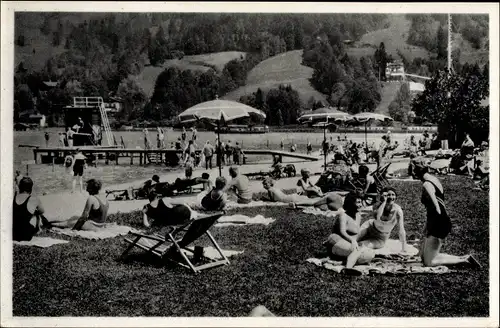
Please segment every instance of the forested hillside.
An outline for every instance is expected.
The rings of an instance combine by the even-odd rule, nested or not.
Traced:
[[[344,41],[358,41],[368,34],[391,27],[391,21],[386,14],[268,14],[184,13],[44,13],[18,12],[15,18],[15,100],[14,109],[16,113],[35,108],[33,98],[37,99],[36,109],[50,117],[55,124],[60,110],[60,105],[68,103],[71,97],[81,95],[106,97],[113,95],[123,97],[125,109],[118,118],[123,121],[138,120],[170,120],[186,108],[202,101],[234,93],[249,82],[255,74],[257,65],[269,58],[292,51],[303,51],[302,63],[312,75],[299,77],[300,84],[286,83],[288,87],[279,88],[280,81],[257,81],[269,86],[266,91],[276,90],[273,95],[281,95],[299,93],[299,109],[310,106],[304,99],[316,94],[310,102],[318,100],[345,107],[352,111],[373,110],[380,100],[380,91],[376,79],[380,65],[390,59],[390,54],[383,55],[378,44],[361,56],[352,56]],[[461,24],[467,42],[475,40],[470,30],[471,22]],[[58,81],[58,86],[42,93],[42,81]],[[267,72],[258,72],[259,79],[273,75],[272,64]],[[484,20],[471,19],[478,26],[484,29]],[[265,108],[267,112],[277,108]],[[301,96],[304,89],[307,96]]]

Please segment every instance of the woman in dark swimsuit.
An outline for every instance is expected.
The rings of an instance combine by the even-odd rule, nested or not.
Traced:
[[[224,177],[217,177],[215,181],[215,187],[206,194],[201,200],[201,209],[208,211],[214,211],[223,210],[226,205],[227,201],[227,197],[224,191],[227,182]]]
[[[87,181],[87,186],[86,190],[90,194],[86,202],[82,215],[73,217],[68,220],[62,221],[55,221],[49,222],[53,227],[66,228],[72,227],[73,230],[95,230],[100,227],[104,226],[106,220],[109,207],[109,204],[105,196],[100,194],[101,186],[102,186],[100,181],[95,179],[91,179]]]
[[[28,241],[32,239],[34,235],[38,232],[40,224],[38,217],[42,216],[44,210],[40,201],[37,197],[32,195],[33,181],[28,177],[23,177],[18,184],[19,192],[15,195],[13,203],[13,240],[18,241]]]
[[[182,224],[194,218],[193,212],[189,206],[179,203],[174,203],[166,198],[162,199],[156,192],[152,191],[148,196],[150,203],[144,206],[143,211],[143,223],[145,227],[156,226],[165,226]],[[153,220],[152,224],[150,224],[149,220]]]
[[[447,213],[444,201],[444,193],[443,188],[439,180],[428,173],[430,162],[427,158],[419,157],[411,161],[413,177],[422,181],[423,185],[422,196],[421,201],[426,208],[427,214],[427,220],[425,230],[425,236],[420,251],[420,255],[425,266],[454,265],[467,263],[475,267],[481,267],[479,263],[472,255],[458,256],[441,253],[440,250],[445,239],[451,231],[452,227],[451,221]]]

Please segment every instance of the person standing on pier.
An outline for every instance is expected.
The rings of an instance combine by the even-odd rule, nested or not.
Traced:
[[[44,136],[45,140],[46,147],[48,147],[49,139],[50,138],[48,132],[45,132]]]
[[[165,137],[163,129],[160,127],[158,127],[158,148],[160,149],[164,149],[165,147],[165,140],[164,142]]]
[[[193,127],[192,130],[192,136],[191,140],[196,141],[197,137],[197,132],[196,127]]]
[[[73,167],[73,174],[72,189],[72,193],[74,193],[77,179],[79,180],[80,187],[80,191],[83,192],[83,175],[86,164],[85,162],[86,158],[80,150],[81,149],[77,149],[75,156],[74,154]]]
[[[187,135],[185,127],[183,125],[183,129],[181,135],[182,141],[185,142],[186,140]]]
[[[310,155],[312,152],[312,145],[310,141],[308,139],[307,146],[307,155]]]
[[[69,147],[73,147],[73,137],[75,132],[70,128],[67,128],[66,134],[68,145]]]
[[[212,161],[214,150],[213,146],[209,143],[211,142],[207,140],[207,141],[203,149],[203,153],[205,157],[205,164],[207,171],[209,168],[212,169]]]

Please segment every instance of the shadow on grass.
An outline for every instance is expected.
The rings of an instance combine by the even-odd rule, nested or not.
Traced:
[[[294,210],[278,207],[240,209],[238,213],[253,216],[259,214],[277,219],[270,226],[256,225],[211,228],[212,233],[223,249],[245,251],[240,255],[230,258],[230,265],[216,268],[196,275],[182,268],[171,265],[163,266],[161,262],[139,250],[132,251],[125,261],[118,261],[119,257],[127,246],[122,237],[95,241],[72,238],[70,244],[58,245],[45,249],[14,246],[13,312],[15,316],[246,316],[256,305],[261,304],[280,316],[488,316],[489,306],[489,230],[489,214],[488,193],[481,191],[470,193],[473,183],[461,177],[445,177],[443,181],[450,215],[454,224],[453,232],[446,241],[442,251],[458,255],[474,252],[485,268],[480,271],[465,270],[455,274],[358,277],[340,275],[305,262],[306,259],[322,252],[322,242],[330,233],[333,223],[331,218],[310,215]],[[419,237],[425,223],[424,209],[420,202],[420,184],[394,181],[399,203],[405,211],[407,234]],[[111,220],[139,228],[141,223],[141,212],[112,215]],[[398,238],[395,230],[391,238]]]

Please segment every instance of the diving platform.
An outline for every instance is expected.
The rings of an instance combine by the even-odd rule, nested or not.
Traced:
[[[86,156],[96,160],[101,159],[105,160],[105,164],[112,162],[119,166],[119,159],[127,159],[127,163],[134,166],[134,159],[136,164],[143,165],[150,163],[160,164],[164,163],[168,165],[179,161],[179,157],[182,155],[183,151],[174,149],[144,149],[130,148],[108,147],[91,147],[81,146],[79,147],[38,147],[32,149],[35,164],[40,162],[38,157],[41,157],[41,163],[49,164],[58,163],[62,163],[67,156],[71,155],[78,149]],[[308,155],[299,153],[270,150],[249,149],[243,150],[243,157],[242,161],[245,165],[248,155],[265,155],[293,158],[312,161],[319,161],[318,157]],[[197,150],[195,154],[200,154],[202,150]]]

